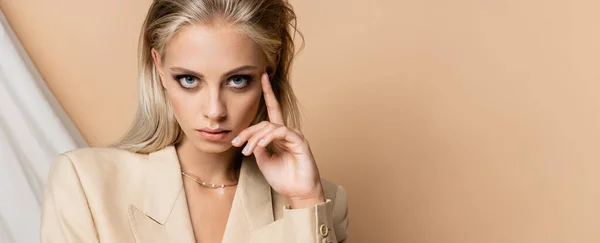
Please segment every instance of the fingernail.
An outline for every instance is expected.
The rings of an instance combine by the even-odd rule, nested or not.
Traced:
[[[249,149],[248,146],[245,146],[243,150],[242,151],[243,154],[246,154],[247,153]]]
[[[258,145],[263,146],[265,145],[263,144],[267,141],[265,139],[261,139],[258,143]]]
[[[232,143],[236,143],[241,139],[239,137],[235,137],[232,141]]]

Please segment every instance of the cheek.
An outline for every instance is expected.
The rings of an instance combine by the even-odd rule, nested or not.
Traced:
[[[247,95],[236,97],[232,104],[235,104],[229,107],[229,113],[232,118],[234,118],[236,124],[240,126],[244,126],[246,127],[250,125],[256,114],[260,103],[260,99],[262,94],[261,92],[254,92]]]
[[[171,104],[172,111],[178,123],[183,127],[185,127],[187,117],[190,112],[186,110],[193,106],[189,105],[190,101],[189,95],[180,90],[172,89],[168,93],[168,98]]]

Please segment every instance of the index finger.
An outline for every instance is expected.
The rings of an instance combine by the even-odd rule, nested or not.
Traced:
[[[283,117],[279,103],[273,91],[268,75],[264,73],[261,78],[262,86],[263,93],[268,115],[269,117],[269,121],[276,124],[285,125]]]

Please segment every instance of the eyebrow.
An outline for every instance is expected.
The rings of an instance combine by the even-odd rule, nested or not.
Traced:
[[[254,70],[258,69],[258,67],[250,65],[245,65],[233,69],[229,71],[222,75],[222,78],[225,78],[235,73],[248,70]],[[187,73],[193,75],[197,77],[204,77],[203,75],[199,73],[185,68],[179,67],[173,67],[169,69],[173,72],[178,72]]]

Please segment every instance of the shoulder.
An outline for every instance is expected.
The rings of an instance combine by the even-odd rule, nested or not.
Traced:
[[[110,163],[118,162],[123,161],[144,159],[148,155],[144,154],[140,154],[120,149],[107,147],[93,147],[89,148],[81,148],[69,151],[63,153],[58,155],[58,157],[63,156],[67,158],[72,162],[76,164],[80,164],[93,163],[99,161]]]
[[[139,204],[144,200],[145,182],[144,165],[148,156],[114,148],[84,148],[68,151],[57,155],[54,160],[44,188],[43,214],[46,228],[51,229],[56,217],[67,220],[71,220],[85,223],[80,227],[93,226],[89,231],[94,236],[93,221],[83,222],[86,220],[97,219],[104,222],[110,222],[119,225],[125,222],[122,217],[127,215],[128,205],[133,204]]]
[[[102,147],[92,147],[90,148],[81,148],[65,152],[57,155],[55,159],[55,163],[70,163],[78,172],[82,172],[86,170],[93,170],[97,171],[118,169],[119,168],[135,166],[141,161],[147,160],[148,154],[140,154],[116,148]]]
[[[50,174],[48,179],[50,183],[54,181],[71,180],[80,183],[83,188],[103,188],[107,186],[123,184],[141,176],[140,169],[148,158],[148,154],[140,154],[114,148],[100,147],[82,148],[69,151],[59,154],[55,157]]]
[[[133,199],[140,197],[141,190],[144,186],[144,166],[148,156],[147,154],[140,154],[114,148],[94,147],[96,148],[84,148],[68,151],[57,155],[54,160],[51,171],[45,184],[45,190],[48,195],[61,196],[68,198],[76,198],[77,195],[84,195],[90,207],[95,207],[96,210],[110,204],[105,204],[106,200],[110,200],[114,202],[129,202]]]

